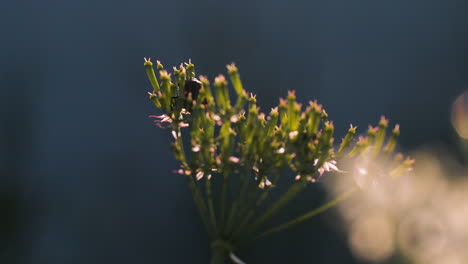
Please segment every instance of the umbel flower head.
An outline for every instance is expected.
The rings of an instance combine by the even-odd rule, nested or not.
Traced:
[[[241,81],[237,67],[233,64],[227,65],[228,79],[223,75],[217,75],[212,85],[205,76],[195,77],[195,66],[191,62],[182,64],[169,73],[158,60],[156,72],[150,59],[145,59],[144,65],[152,87],[148,97],[163,114],[151,116],[159,126],[171,130],[174,140],[171,145],[175,158],[180,161],[179,174],[185,175],[204,224],[212,240],[229,244],[231,249],[249,240],[256,231],[282,208],[306,186],[320,179],[327,173],[338,173],[346,175],[348,170],[340,165],[366,158],[366,164],[372,164],[371,160],[378,160],[380,164],[386,164],[385,172],[389,178],[403,174],[411,169],[413,161],[409,159],[402,159],[402,154],[394,154],[400,126],[396,125],[387,138],[388,120],[383,116],[376,127],[370,126],[366,135],[355,139],[357,127],[351,125],[345,137],[337,145],[334,137],[335,127],[324,108],[316,101],[311,101],[305,106],[297,102],[295,91],[289,91],[286,98],[279,98],[279,104],[268,112],[262,112],[257,103],[257,95],[248,94]],[[274,203],[263,211],[259,212],[261,205],[282,174],[292,174],[290,188]],[[238,183],[237,194],[231,199],[227,199],[227,192],[233,189]],[[233,98],[229,92],[229,82],[236,93]],[[361,169],[371,174],[370,168],[362,167]],[[218,187],[219,191],[211,192],[213,187]],[[205,188],[201,186],[200,181],[205,181]],[[219,186],[212,185],[211,181],[217,182]],[[217,199],[212,198],[214,193],[218,194]]]

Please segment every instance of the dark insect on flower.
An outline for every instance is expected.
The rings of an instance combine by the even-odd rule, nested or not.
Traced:
[[[194,78],[190,79],[192,80],[187,80],[185,81],[184,92],[185,102],[184,100],[184,105],[187,110],[191,111],[193,101],[196,101],[198,97],[200,90],[203,87],[201,83],[198,79]],[[192,102],[188,102],[188,101],[189,96],[190,98],[191,96]],[[206,98],[202,103],[207,104]]]
[[[190,93],[191,95],[192,100],[196,100],[198,98],[199,92],[202,86],[201,82],[198,79],[194,78],[193,79],[185,81],[184,92],[185,99],[186,98],[190,97],[189,96]]]

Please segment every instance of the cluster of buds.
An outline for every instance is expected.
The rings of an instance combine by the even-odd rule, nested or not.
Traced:
[[[388,120],[382,117],[377,127],[369,127],[366,137],[362,135],[356,139],[356,127],[351,126],[339,145],[334,142],[334,126],[323,107],[315,101],[311,101],[305,108],[297,102],[295,92],[291,90],[285,99],[280,98],[279,104],[266,114],[257,105],[256,95],[248,94],[244,88],[237,68],[233,63],[227,66],[229,80],[235,92],[235,98],[230,97],[228,81],[223,75],[216,76],[212,85],[204,75],[196,78],[194,65],[190,62],[173,68],[173,73],[169,74],[158,60],[157,63],[158,78],[151,61],[146,59],[144,65],[153,89],[149,94],[150,100],[165,113],[155,117],[158,125],[170,129],[174,138],[172,148],[176,159],[180,161],[181,167],[177,172],[187,176],[196,201],[208,230],[214,240],[220,239],[232,243],[240,243],[247,233],[253,231],[282,207],[304,186],[320,179],[325,172],[335,172],[344,173],[348,170],[340,167],[341,160],[362,160],[363,158],[384,161],[388,165],[388,176],[394,177],[411,169],[413,161],[394,154],[400,126],[396,125],[387,140]],[[278,177],[272,177],[283,174],[287,169],[293,173],[292,181],[297,181],[283,196],[278,203],[269,208],[248,226],[256,208],[276,182]],[[240,181],[239,199],[232,202],[229,217],[226,222],[224,208],[230,203],[224,198],[227,186],[233,176]],[[219,194],[220,207],[217,213],[214,208],[210,181],[218,176],[222,181]],[[207,182],[206,191],[199,191],[200,186],[197,182],[203,179]],[[251,195],[247,195],[250,180],[255,188]],[[184,145],[182,137],[187,137],[190,144]],[[371,174],[368,167],[361,167],[367,174]],[[242,219],[240,226],[236,226],[236,220]]]

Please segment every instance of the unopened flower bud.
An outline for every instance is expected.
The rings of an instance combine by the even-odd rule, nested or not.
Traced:
[[[344,150],[346,150],[350,144],[352,139],[354,136],[356,132],[356,128],[358,127],[353,127],[353,125],[351,124],[347,134],[346,135],[343,140],[336,155],[338,157],[339,157],[343,154]]]
[[[326,122],[324,125],[323,134],[320,139],[322,147],[324,148],[330,146],[334,130],[334,126],[332,122]]]
[[[218,106],[223,109],[226,110],[230,109],[230,102],[229,95],[227,87],[227,82],[224,76],[222,75],[218,75],[215,79],[214,83],[216,95],[216,98]]]
[[[241,96],[244,91],[243,87],[238,70],[234,63],[227,65],[228,73],[229,73],[232,84],[238,96]]]
[[[156,62],[157,64],[157,68],[156,66],[157,70],[163,70],[164,68],[164,67],[160,62],[158,59]]]
[[[359,137],[359,140],[352,149],[345,157],[352,158],[361,153],[369,146],[369,141],[367,137]]]
[[[148,78],[149,79],[155,93],[156,93],[161,90],[160,89],[158,81],[153,68],[153,63],[148,59],[144,58],[145,62],[144,63],[145,68]]]
[[[310,103],[309,101],[308,114],[307,128],[308,136],[310,137],[315,134],[317,133],[320,122],[321,114],[322,110],[322,106],[317,103],[317,101],[311,101]]]
[[[384,149],[384,152],[388,155],[393,152],[396,146],[397,140],[399,136],[400,132],[399,126],[397,123],[394,128],[392,132],[392,134],[387,144]]]
[[[378,126],[378,131],[376,132],[375,145],[374,143],[373,155],[376,156],[380,153],[380,150],[383,144],[386,134],[386,130],[388,126],[388,120],[383,116],[382,115]]]
[[[160,108],[162,107],[160,102],[155,93],[148,93],[149,95],[150,100],[154,103],[156,107]]]
[[[162,102],[161,101],[162,105],[167,112],[171,112],[171,97],[172,99],[171,87],[172,87],[170,74],[167,73],[167,71],[163,70],[161,71],[160,72],[160,76],[162,83],[162,94],[161,98]]]
[[[274,109],[273,107],[270,113],[270,119],[268,120],[267,129],[267,136],[269,137],[273,136],[275,128],[277,124],[279,115],[277,106]]]

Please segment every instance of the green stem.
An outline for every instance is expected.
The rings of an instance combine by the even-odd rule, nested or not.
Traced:
[[[251,206],[251,205],[254,201],[257,193],[259,189],[258,185],[260,182],[260,177],[259,177],[254,186],[252,186],[250,191],[248,195],[243,195],[247,198],[241,203],[243,205],[240,209],[235,219],[233,229],[232,227],[231,234],[228,235],[230,235],[234,236],[243,224],[246,217],[246,213]]]
[[[278,181],[281,174],[282,173],[277,173],[274,178],[272,182],[273,185],[268,187],[267,188],[261,195],[255,204],[255,206],[249,210],[247,214],[242,220],[238,227],[233,233],[237,233],[241,231],[244,226],[256,212],[263,202],[268,196],[274,186]]]
[[[227,184],[227,179],[228,175],[225,173],[223,173],[222,178],[221,188],[220,195],[219,214],[218,224],[219,226],[219,231],[222,231],[224,227],[225,215],[226,198]]]
[[[207,211],[206,206],[203,200],[200,190],[196,184],[191,174],[186,176],[186,179],[190,189],[196,206],[203,223],[210,237],[214,239],[215,233],[211,229],[207,217]],[[186,170],[189,168],[184,150],[183,142],[180,133],[180,128],[177,123],[174,123],[174,130],[177,136],[176,143],[181,153],[181,161]]]
[[[248,189],[250,178],[250,172],[246,168],[243,172],[240,176],[239,197],[233,203],[233,205],[231,209],[231,213],[229,216],[228,223],[226,227],[225,233],[229,235],[232,231],[232,230],[236,217],[238,214],[239,209],[241,209],[242,203],[244,200],[245,195]],[[246,167],[247,168],[251,168],[247,165],[245,165]]]
[[[229,215],[225,230],[223,230],[223,234],[226,235],[228,234],[233,224],[234,218],[234,216],[237,210],[238,205],[238,201],[237,200],[232,202],[231,208],[229,212]]]
[[[187,174],[186,179],[192,194],[195,204],[197,208],[202,221],[209,235],[212,239],[214,238],[214,234],[211,229],[207,218],[207,210],[205,205],[201,196],[201,194],[194,181],[192,176]]]
[[[227,255],[217,250],[213,250],[212,253],[211,262],[209,263],[214,264],[225,264],[227,259],[228,259]]]
[[[273,228],[262,233],[254,237],[253,240],[257,240],[274,233],[288,228],[298,224],[311,218],[331,208],[350,197],[353,194],[361,188],[355,186],[354,188],[344,193],[337,197],[333,200],[307,213],[288,222]]]
[[[211,264],[224,264],[227,262],[229,254],[233,251],[233,248],[231,244],[225,241],[221,240],[217,240],[213,242],[212,241],[211,247],[212,251]]]
[[[208,207],[209,212],[212,226],[214,230],[215,234],[217,234],[217,226],[216,219],[213,202],[212,194],[211,179],[208,179],[207,175],[205,173],[205,183],[207,199]]]
[[[286,193],[281,196],[279,200],[278,200],[255,221],[247,228],[247,230],[242,233],[236,241],[236,242],[240,242],[253,232],[266,221],[270,219],[277,211],[283,207],[302,190],[306,186],[306,182],[304,180],[300,179],[293,184],[286,192]]]

